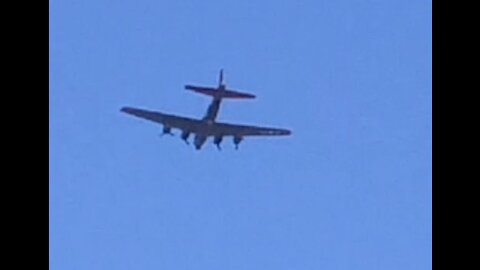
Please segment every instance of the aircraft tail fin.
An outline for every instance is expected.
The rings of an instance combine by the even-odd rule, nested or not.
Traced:
[[[185,89],[189,90],[206,95],[218,98],[222,98],[243,99],[251,99],[255,98],[255,95],[239,91],[227,89],[224,83],[224,78],[223,69],[220,69],[219,75],[218,86],[217,88],[197,86],[191,85],[185,85]]]
[[[220,69],[219,78],[219,85],[218,83],[219,88],[222,87],[223,83],[223,69]]]
[[[224,89],[225,90],[220,90],[215,88],[190,85],[185,85],[185,89],[193,91],[197,93],[219,98],[243,99],[252,99],[256,97],[255,95],[247,93],[234,90]]]

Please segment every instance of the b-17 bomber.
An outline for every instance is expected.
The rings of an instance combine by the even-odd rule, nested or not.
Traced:
[[[120,108],[122,112],[141,118],[162,124],[163,128],[162,135],[168,134],[173,135],[172,128],[180,129],[181,133],[180,137],[187,144],[189,144],[188,138],[193,134],[193,142],[195,149],[200,150],[208,137],[213,137],[213,142],[220,151],[220,145],[224,137],[233,137],[233,141],[236,150],[245,136],[275,136],[290,135],[291,131],[287,129],[232,124],[219,122],[215,121],[219,111],[221,103],[223,99],[254,99],[255,95],[250,94],[239,91],[228,89],[223,82],[223,70],[220,70],[219,79],[218,87],[209,87],[189,85],[185,85],[185,89],[194,92],[206,95],[211,96],[212,100],[203,118],[201,119],[196,119],[157,112],[138,108],[128,107]]]

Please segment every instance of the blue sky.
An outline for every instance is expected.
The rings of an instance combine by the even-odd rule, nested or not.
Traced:
[[[160,1],[51,0],[50,5],[49,71],[50,87],[50,162],[49,229],[50,269],[431,269],[432,241],[432,78],[432,1],[380,1],[368,0],[308,1]],[[223,151],[219,153],[209,139],[200,152],[188,147],[177,137],[158,138],[162,126],[119,113],[121,106],[131,106],[201,118],[209,103],[209,98],[182,90],[184,84],[216,85],[219,68],[224,68],[227,86],[257,94],[257,99],[250,101],[224,101],[218,120],[235,123],[272,126],[292,129],[292,136],[277,138],[247,138],[236,152],[230,138],[223,142]]]

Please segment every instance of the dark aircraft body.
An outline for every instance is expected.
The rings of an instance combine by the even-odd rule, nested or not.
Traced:
[[[195,119],[136,108],[128,107],[123,107],[121,111],[134,116],[159,123],[163,125],[163,134],[172,134],[170,129],[175,128],[182,130],[181,137],[188,145],[188,139],[191,134],[194,134],[194,146],[198,151],[209,137],[214,137],[214,143],[220,150],[220,144],[225,136],[233,137],[233,141],[237,150],[239,144],[245,136],[267,136],[290,135],[291,131],[284,129],[233,124],[217,122],[215,120],[219,111],[222,99],[226,98],[237,99],[254,99],[254,95],[233,90],[227,89],[223,81],[223,72],[221,69],[220,73],[219,84],[217,88],[186,85],[185,89],[214,97],[205,115],[202,119]]]

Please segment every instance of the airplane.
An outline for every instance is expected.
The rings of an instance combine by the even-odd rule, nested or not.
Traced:
[[[213,98],[203,118],[201,119],[195,119],[142,109],[130,107],[126,107],[120,108],[122,112],[151,121],[159,123],[163,125],[163,132],[161,136],[166,134],[173,135],[170,129],[176,128],[181,130],[181,139],[188,145],[189,143],[188,138],[193,132],[194,136],[193,144],[196,150],[200,150],[202,146],[210,135],[214,137],[213,142],[220,151],[221,149],[220,145],[224,136],[232,136],[236,149],[245,136],[275,136],[290,135],[292,131],[285,129],[240,125],[217,122],[214,120],[216,119],[223,99],[254,99],[255,95],[234,90],[228,89],[223,82],[223,69],[221,69],[219,75],[218,87],[209,87],[189,85],[185,85],[185,89],[198,93],[210,96]]]

